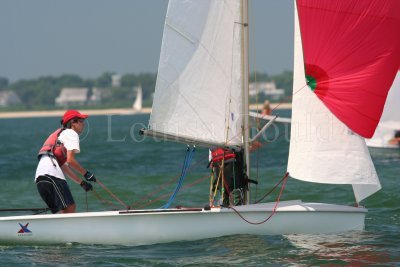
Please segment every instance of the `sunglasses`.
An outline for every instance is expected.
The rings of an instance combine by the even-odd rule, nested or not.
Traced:
[[[81,123],[84,123],[84,119],[75,119],[71,121],[74,123],[79,123],[77,122]]]

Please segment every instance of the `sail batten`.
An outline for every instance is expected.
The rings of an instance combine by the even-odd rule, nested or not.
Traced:
[[[209,0],[199,1],[192,0],[186,1],[171,0],[169,3],[164,31],[155,93],[152,112],[149,124],[149,129],[166,135],[192,139],[202,142],[230,145],[242,145],[242,102],[243,94],[241,89],[243,76],[241,72],[241,24],[237,23],[240,19],[240,1],[213,1]]]

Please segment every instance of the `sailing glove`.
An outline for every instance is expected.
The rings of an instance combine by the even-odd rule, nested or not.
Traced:
[[[91,172],[87,171],[86,172],[84,175],[84,177],[87,181],[92,182],[96,182],[96,177]]]
[[[85,181],[82,181],[80,184],[81,187],[87,192],[93,190],[93,186],[89,183]]]

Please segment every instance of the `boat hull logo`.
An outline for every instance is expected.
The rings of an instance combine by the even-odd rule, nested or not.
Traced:
[[[18,223],[21,228],[20,229],[17,233],[18,233],[18,236],[23,236],[32,235],[32,233],[28,228],[29,223],[27,223],[24,225],[20,223]]]

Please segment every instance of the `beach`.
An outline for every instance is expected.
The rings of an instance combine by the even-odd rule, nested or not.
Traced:
[[[5,112],[0,112],[0,119],[11,118],[18,118],[51,117],[60,117],[64,114],[65,110],[51,110],[49,111],[27,111]],[[144,108],[140,111],[136,111],[130,108],[118,108],[113,109],[87,109],[89,110],[81,109],[80,111],[90,116],[103,115],[121,115],[142,114],[147,114],[151,113],[151,108]],[[278,109],[291,109],[291,103],[271,103],[271,110]],[[261,110],[263,104],[254,104],[250,105],[250,110]]]

